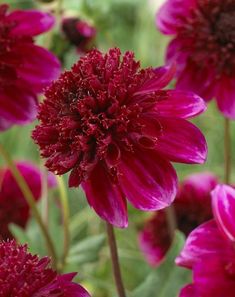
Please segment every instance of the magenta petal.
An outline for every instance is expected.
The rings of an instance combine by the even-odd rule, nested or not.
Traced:
[[[24,63],[17,69],[17,71],[21,78],[31,85],[31,86],[36,92],[40,92],[47,86],[55,79],[57,78],[60,73],[61,68],[60,63],[56,56],[51,53],[45,49],[41,47],[29,44],[20,47],[19,49],[21,53],[24,53],[25,57]]]
[[[222,79],[218,85],[218,88],[216,96],[217,100],[218,107],[223,114],[227,117],[231,119],[235,120],[235,86],[234,77],[232,78],[227,78],[227,77]]]
[[[172,161],[186,163],[198,163],[200,164],[205,162],[207,155],[207,146],[206,141],[203,135],[198,128],[191,123],[183,119],[171,118],[158,118],[159,123],[162,127],[162,134],[158,138],[156,145],[156,150],[167,158],[168,158]]]
[[[54,296],[75,297],[90,297],[89,293],[80,285],[74,282],[72,282],[73,277],[77,274],[75,273],[67,273],[69,274],[59,275],[53,280],[48,284],[42,288],[33,295],[35,297],[50,296]]]
[[[214,254],[220,256],[218,255],[223,255],[226,251],[230,251],[229,247],[221,235],[214,220],[205,223],[201,225],[191,232],[187,239],[184,247],[180,254],[176,259],[176,264],[187,268],[191,268],[199,261],[204,257],[210,256]]]
[[[217,223],[219,227],[224,234],[229,240],[234,241],[235,241],[235,191],[232,187],[225,185],[217,185],[215,189],[211,192],[212,198],[212,202],[214,215]]]
[[[35,36],[47,31],[54,25],[55,21],[54,17],[50,14],[35,10],[16,10],[11,13],[7,17],[9,21],[14,21],[17,25],[11,30],[11,34],[17,36],[21,35],[25,36]]]
[[[195,199],[195,202],[203,204],[204,208],[208,207],[208,211],[210,212],[212,217],[211,205],[210,192],[215,188],[218,183],[218,179],[213,173],[209,172],[201,172],[193,174],[192,174],[187,177],[184,181],[181,188],[181,192],[177,192],[180,194],[177,197],[182,200],[185,199],[189,199],[189,195],[191,199]]]
[[[198,291],[196,296],[200,297],[202,296],[209,297],[234,297],[234,289],[235,285],[234,272],[234,258],[232,258],[228,261],[221,255],[214,255],[204,259],[196,264],[193,271],[194,273],[194,277],[195,289]]]
[[[206,107],[204,100],[195,94],[194,93],[176,90],[168,90],[164,92],[162,92],[159,96],[159,100],[156,104],[156,108],[155,106],[156,111],[160,116],[167,117],[188,118],[199,114],[205,111]]]
[[[195,288],[193,284],[190,284],[186,286],[182,289],[181,290],[179,296],[180,297],[200,297],[196,294],[195,289]]]
[[[36,98],[33,94],[22,88],[22,89],[16,86],[12,88],[7,88],[3,89],[0,95],[0,117],[4,118],[6,122],[14,124],[26,124],[32,121],[36,118],[37,111],[37,107]]]
[[[148,221],[146,223],[143,230],[139,234],[139,244],[142,251],[145,257],[150,265],[155,267],[161,263],[169,249],[171,245],[171,237],[169,232],[165,209],[160,211],[156,212],[152,218]]]
[[[170,66],[166,66],[157,68],[153,70],[154,74],[153,78],[152,78],[148,80],[138,89],[134,95],[135,96],[141,95],[153,92],[161,89],[168,85],[169,83],[173,78],[175,74],[176,66],[173,62]]]
[[[174,169],[170,163],[154,152],[150,151],[145,151],[141,152],[136,152],[135,155],[122,153],[122,161],[118,164],[118,169],[120,173],[119,180],[121,187],[127,198],[137,209],[146,210],[158,210],[169,206],[175,198],[177,186],[177,177]]]
[[[87,181],[82,183],[82,186],[85,192],[88,201],[90,205],[97,213],[101,218],[118,227],[127,227],[128,223],[126,204],[126,202],[121,191],[117,185],[112,183],[105,171],[102,165],[97,165],[95,169],[92,171],[91,175]]]
[[[23,177],[31,190],[34,197],[37,201],[39,199],[41,195],[42,185],[42,174],[38,167],[31,163],[29,162],[24,161],[20,162],[17,162],[17,167]],[[6,196],[11,197],[17,197],[22,196],[21,192],[16,182],[9,169],[8,168],[5,172],[3,181],[2,182],[2,191]],[[54,187],[55,185],[55,177],[50,175],[48,177],[48,186],[50,187]]]
[[[190,10],[191,9],[196,6],[196,0],[167,0],[162,6],[159,10],[156,16],[156,25],[160,31],[164,34],[176,34],[179,26],[184,20],[185,19],[179,17],[183,15],[186,17]]]
[[[196,65],[188,63],[188,64],[182,72],[179,69],[179,76],[178,76],[176,85],[177,89],[182,90],[191,91],[197,94],[203,98],[204,100],[208,101],[210,100],[215,96],[217,87],[217,83],[214,79],[215,75],[212,69],[207,67],[202,67],[198,68],[198,65]],[[180,63],[180,61],[177,62]]]

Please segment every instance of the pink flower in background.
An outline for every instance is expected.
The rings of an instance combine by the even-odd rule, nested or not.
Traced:
[[[34,44],[33,38],[38,35],[49,30],[54,25],[54,19],[51,15],[35,10],[16,10],[8,13],[8,6],[4,4],[0,6],[0,41],[1,45],[0,50],[0,131],[8,128],[15,124],[21,125],[26,124],[32,121],[36,118],[37,110],[37,99],[36,95],[42,91],[52,80],[58,77],[60,70],[60,64],[57,58],[51,53],[45,49]]]
[[[30,254],[27,250],[27,246],[17,245],[15,241],[10,241],[4,242],[0,242],[0,297],[54,297],[58,296],[65,297],[89,297],[88,292],[78,284],[71,281],[77,273],[72,273],[61,275],[58,274],[49,267],[50,259],[46,257],[40,259],[38,256]]]
[[[63,20],[62,25],[62,29],[65,35],[70,42],[77,47],[78,52],[82,53],[87,51],[91,49],[92,45],[92,41],[93,42],[96,35],[96,28],[90,25],[86,22],[76,17],[68,17]]]
[[[212,213],[210,192],[217,184],[217,178],[211,173],[196,173],[188,177],[181,183],[175,200],[173,204],[176,217],[176,221],[178,229],[183,232],[186,236],[200,224],[212,218]],[[165,210],[160,210],[155,213],[145,224],[142,231],[140,232],[139,239],[140,247],[150,265],[155,266],[159,264],[164,258],[166,253],[170,247],[172,242],[171,236],[169,229]]]
[[[0,171],[0,238],[5,239],[12,238],[12,235],[9,229],[9,224],[12,223],[16,224],[24,228],[30,216],[30,209],[24,197],[11,172],[8,168],[1,168]],[[42,187],[42,174],[37,167],[32,164],[28,162],[18,162],[17,167],[27,183],[32,192],[34,196],[35,200],[37,200],[41,197]],[[53,175],[51,173],[48,177],[48,186],[52,187],[56,185],[56,181]]]
[[[179,265],[193,270],[193,284],[191,284],[182,289],[180,297],[234,297],[235,279],[235,251],[234,247],[235,241],[235,223],[234,219],[235,215],[235,190],[229,186],[223,185],[218,185],[212,193],[212,202],[214,217],[215,219],[201,225],[190,234],[186,242],[185,246],[180,255],[175,261]]]
[[[168,62],[176,61],[177,65],[177,89],[188,90],[195,92],[201,96],[206,100],[216,99],[218,107],[223,114],[228,118],[235,119],[235,0],[167,0],[158,13],[156,19],[156,23],[161,32],[167,35],[172,35],[173,39],[168,46],[166,57]]]
[[[98,215],[112,224],[119,227],[126,227],[128,223],[126,204],[126,198],[135,208],[143,210],[156,210],[164,208],[171,204],[175,197],[177,188],[177,177],[171,161],[186,163],[202,163],[206,160],[207,150],[205,139],[199,130],[186,119],[205,111],[205,105],[203,100],[192,93],[163,89],[170,81],[174,74],[174,67],[168,67],[140,69],[140,63],[135,61],[133,53],[127,51],[122,58],[120,49],[114,48],[104,55],[97,50],[93,50],[83,57],[73,66],[71,71],[65,72],[47,91],[45,101],[41,104],[38,117],[41,122],[33,132],[33,138],[40,147],[42,156],[47,158],[46,166],[52,171],[60,175],[70,171],[69,187],[77,187],[81,184],[86,194],[90,206],[94,208]]]

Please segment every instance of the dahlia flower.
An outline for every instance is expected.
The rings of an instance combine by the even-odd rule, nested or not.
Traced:
[[[121,59],[120,49],[114,48],[104,55],[97,50],[93,50],[83,57],[73,66],[71,71],[65,72],[46,92],[44,101],[40,106],[38,118],[41,122],[33,132],[33,138],[40,147],[42,156],[47,158],[46,165],[48,169],[59,175],[70,172],[69,187],[77,187],[81,184],[85,192],[89,203],[95,210],[100,217],[118,227],[127,227],[127,217],[126,198],[136,208],[142,210],[155,210],[167,207],[175,198],[177,186],[177,177],[174,169],[170,161],[186,163],[204,163],[207,153],[206,142],[201,132],[192,124],[185,119],[198,114],[205,110],[204,100],[192,93],[172,90],[163,90],[174,74],[174,67],[168,67],[140,69],[140,63],[135,61],[133,53],[127,51]]]
[[[183,232],[186,236],[200,224],[212,218],[211,200],[210,193],[217,183],[217,178],[211,173],[199,173],[188,176],[180,186],[173,204],[178,229]],[[171,246],[172,240],[168,225],[167,216],[165,210],[161,210],[154,213],[154,214],[145,224],[139,235],[139,241],[140,247],[143,253],[150,265],[155,266],[159,264],[164,258],[166,253]]]
[[[15,124],[21,125],[29,123],[36,118],[37,110],[37,99],[36,95],[42,91],[49,83],[59,75],[60,68],[60,64],[57,58],[51,53],[45,49],[34,44],[34,37],[48,30],[52,27],[54,20],[51,15],[35,10],[16,10],[9,13],[7,4],[2,4],[0,7],[0,38],[1,42],[0,55],[0,131],[8,128]]]
[[[193,284],[191,284],[182,289],[180,297],[234,297],[235,279],[235,252],[234,248],[235,238],[235,225],[234,221],[235,213],[235,190],[229,186],[225,185],[218,185],[212,193],[212,204],[214,216],[214,220],[205,223],[197,228],[189,235],[184,248],[180,255],[176,260],[176,263],[181,266],[189,268],[193,270]]]
[[[40,259],[38,256],[30,254],[27,250],[27,245],[17,245],[15,241],[0,242],[0,297],[60,297],[89,297],[89,295],[85,289],[78,284],[71,281],[77,273],[72,273],[61,275],[58,274],[49,267],[50,259],[46,257]]]
[[[96,29],[92,26],[90,25],[86,22],[76,17],[68,17],[70,18],[65,18],[62,23],[62,29],[65,35],[70,42],[77,47],[78,52],[83,53],[83,52],[87,52],[91,48],[92,42],[94,39],[96,35]]]
[[[24,197],[11,172],[9,168],[0,168],[0,238],[5,239],[12,238],[12,235],[9,229],[9,224],[13,223],[20,226],[24,228],[30,216],[30,209]],[[18,162],[17,167],[20,172],[31,190],[36,201],[41,197],[42,185],[42,174],[38,168],[32,164],[28,162]],[[51,173],[48,177],[48,186],[51,187],[55,186],[56,182],[54,177]]]
[[[195,92],[208,101],[215,97],[219,110],[228,118],[235,119],[235,24],[234,20],[235,12],[235,0],[167,0],[158,13],[156,20],[156,24],[162,33],[173,36],[172,41],[169,43],[166,56],[168,62],[176,61],[178,66],[177,77],[177,88],[183,90],[189,90]]]

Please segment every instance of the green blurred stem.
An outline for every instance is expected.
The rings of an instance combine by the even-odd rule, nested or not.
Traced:
[[[61,14],[62,14],[63,4],[63,0],[57,0],[57,4],[56,8],[55,15],[56,18],[58,23],[60,22]]]
[[[177,228],[177,224],[175,210],[173,204],[168,207],[166,208],[165,209],[167,219],[168,227],[171,238],[172,240],[174,237],[174,235]]]
[[[59,188],[60,196],[59,194],[60,199],[62,214],[63,218],[64,238],[64,246],[62,258],[60,266],[60,270],[62,270],[63,269],[65,264],[66,264],[66,260],[69,252],[70,243],[70,239],[69,220],[70,213],[69,208],[68,197],[66,189],[63,178],[58,176],[57,175],[57,180]]]
[[[42,193],[41,197],[42,205],[42,212],[41,212],[44,224],[48,227],[49,225],[49,207],[48,190],[48,173],[45,167],[41,164],[40,168],[42,173]]]
[[[42,218],[37,208],[34,197],[28,185],[16,166],[8,153],[4,148],[0,142],[0,153],[10,169],[15,179],[25,198],[28,204],[29,205],[33,215],[38,224],[45,239],[46,245],[47,243],[48,252],[52,258],[52,264],[54,268],[56,268],[57,260],[57,258],[53,242],[47,228],[43,222]]]
[[[224,180],[226,184],[230,184],[231,172],[232,167],[231,166],[232,162],[231,147],[231,133],[230,120],[226,118],[225,117],[224,128]]]
[[[114,276],[117,290],[118,294],[119,297],[126,297],[125,292],[125,291],[122,279],[120,267],[118,256],[117,246],[113,226],[107,222],[106,224],[107,226],[107,233],[110,250]]]

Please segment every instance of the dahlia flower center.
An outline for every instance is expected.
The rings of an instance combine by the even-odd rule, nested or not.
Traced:
[[[192,9],[191,16],[185,19],[186,23],[180,29],[181,36],[186,38],[183,51],[189,49],[194,52],[190,56],[189,60],[198,65],[201,63],[208,63],[208,67],[213,66],[216,70],[218,76],[225,74],[229,76],[235,74],[235,0],[227,0],[220,2],[201,0],[198,5],[198,9]]]
[[[110,144],[117,141],[127,149],[131,149],[131,144],[126,136],[129,132],[139,132],[140,127],[136,120],[138,118],[141,111],[140,107],[137,105],[131,107],[131,108],[125,105],[120,106],[118,101],[114,100],[114,101],[110,103],[106,102],[103,107],[97,110],[97,106],[95,103],[95,99],[88,98],[81,100],[77,103],[77,109],[79,113],[81,129],[79,132],[80,138],[80,145],[83,150],[87,151],[87,149],[91,150],[95,150],[100,159],[104,157],[107,151]],[[92,110],[90,104],[94,104],[93,108]]]
[[[221,13],[215,25],[215,33],[218,38],[218,41],[222,44],[229,46],[230,48],[234,48],[235,42],[235,11],[230,11],[232,12],[227,12]]]

